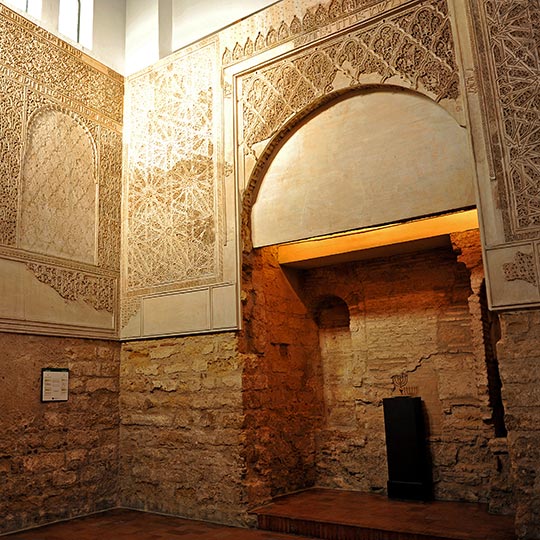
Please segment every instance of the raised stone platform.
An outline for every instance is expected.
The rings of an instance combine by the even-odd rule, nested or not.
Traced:
[[[381,495],[346,491],[315,488],[278,498],[272,503],[252,511],[257,516],[259,528],[280,533],[294,534],[330,540],[515,540],[513,516],[490,515],[485,504],[435,501],[431,502],[415,502],[391,500]]]

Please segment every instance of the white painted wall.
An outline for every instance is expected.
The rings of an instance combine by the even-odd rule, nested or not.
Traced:
[[[159,58],[159,0],[127,0],[126,9],[125,75],[128,75],[140,70],[156,62]]]
[[[223,28],[276,2],[276,0],[172,0],[173,6],[173,23],[172,50],[176,50],[218,30]]]
[[[276,2],[276,0],[127,0],[126,31],[126,65],[125,74],[130,75],[150,65],[171,53],[258,11]]]
[[[94,0],[94,18],[92,55],[119,73],[124,73],[126,14],[126,0]]]
[[[35,18],[21,13],[55,35],[60,37],[121,74],[130,75],[152,64],[174,51],[198,40],[275,3],[280,0],[94,0],[93,44],[91,50],[83,47],[60,34],[58,30],[59,0],[42,0],[41,18]],[[13,9],[18,0],[0,0]]]

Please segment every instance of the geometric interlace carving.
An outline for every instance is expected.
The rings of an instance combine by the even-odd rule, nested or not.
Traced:
[[[181,285],[190,285],[215,276],[218,270],[217,239],[216,133],[214,118],[213,80],[217,71],[217,53],[215,45],[202,47],[155,68],[150,72],[127,81],[130,109],[126,121],[129,140],[127,202],[127,290],[141,293],[158,288],[162,290],[177,288]]]
[[[445,2],[437,2],[431,5],[417,7],[409,12],[397,14],[347,35],[330,41],[256,71],[242,78],[243,138],[246,152],[253,153],[253,145],[274,135],[289,118],[321,97],[335,90],[334,84],[339,75],[340,84],[352,87],[359,85],[365,75],[379,74],[381,83],[392,76],[400,76],[412,88],[420,88],[438,101],[444,99],[456,99],[459,94],[459,83],[456,66],[451,28]]]
[[[488,0],[484,4],[495,68],[496,86],[498,93],[496,102],[503,125],[503,136],[506,149],[506,190],[505,198],[509,214],[505,220],[507,239],[519,238],[520,234],[540,229],[540,2],[528,0],[503,1],[499,0]],[[498,163],[499,177],[503,176],[502,167]]]
[[[534,256],[531,254],[525,253],[517,251],[512,262],[503,264],[503,272],[507,281],[511,281],[520,280],[525,281],[533,285],[537,285],[536,265],[535,267]]]
[[[11,79],[0,75],[0,87],[2,92],[0,110],[0,244],[14,246],[16,242],[18,197],[18,183],[20,164],[20,157],[22,145],[23,103],[24,87]]]
[[[68,46],[58,38],[37,27],[31,22],[0,5],[0,38],[1,64],[20,73],[29,73],[33,80],[48,91],[61,89],[63,95],[82,102],[86,106],[119,123],[122,123],[123,103],[123,82],[120,76],[111,72],[105,73],[90,63],[84,61],[82,53],[74,48]]]
[[[59,268],[37,263],[27,263],[27,267],[32,271],[34,275],[39,281],[52,287],[59,295],[67,300],[78,301],[82,301],[90,305],[97,310],[102,310],[113,313],[115,305],[116,295],[116,279],[102,276],[90,275],[80,271]]]
[[[122,142],[120,130],[123,106],[123,80],[121,76],[87,61],[82,53],[0,4],[0,251],[2,258],[24,262],[37,279],[51,287],[66,300],[84,302],[99,310],[114,312],[117,300],[117,284],[119,267],[121,170]]]
[[[22,170],[22,210],[20,220],[20,247],[30,251],[91,264],[95,263],[96,237],[96,151],[90,133],[71,116],[59,110],[45,109],[38,112],[30,119]]]

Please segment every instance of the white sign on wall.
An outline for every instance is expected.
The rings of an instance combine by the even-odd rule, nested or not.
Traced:
[[[68,401],[69,370],[66,368],[42,368],[41,402],[64,401]]]

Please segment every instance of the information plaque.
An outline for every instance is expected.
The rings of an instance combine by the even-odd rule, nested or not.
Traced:
[[[41,402],[47,402],[68,401],[69,368],[42,368],[41,387]]]

